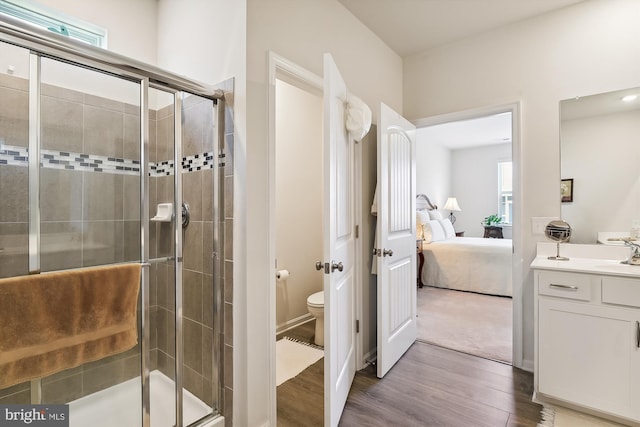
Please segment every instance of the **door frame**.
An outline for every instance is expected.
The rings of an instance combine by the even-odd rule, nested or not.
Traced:
[[[513,245],[512,264],[512,279],[513,287],[512,298],[513,304],[512,366],[529,371],[533,371],[532,361],[524,361],[523,300],[523,243],[524,220],[522,213],[523,194],[522,189],[522,164],[523,166],[521,139],[521,100],[510,103],[476,108],[449,113],[413,120],[417,128],[457,121],[466,120],[501,113],[510,112],[512,116],[512,131],[513,197],[514,222],[512,228],[512,241]]]
[[[271,265],[271,271],[268,279],[269,287],[269,305],[268,309],[269,327],[269,344],[268,365],[270,369],[269,413],[270,425],[276,425],[277,421],[276,382],[276,349],[275,345],[276,327],[276,246],[275,223],[276,216],[275,187],[276,113],[276,80],[281,80],[293,85],[302,90],[314,93],[324,94],[324,82],[322,77],[269,50],[268,55],[268,92],[267,96],[268,112],[268,206],[266,212],[266,223],[268,227],[268,254]],[[360,268],[362,253],[359,242],[356,242],[355,266],[355,307],[357,319],[362,319],[362,282]],[[355,166],[356,181],[354,197],[358,202],[361,198],[361,177],[362,165],[361,142],[355,145]],[[363,333],[357,333],[356,338],[356,369],[361,369],[364,365],[363,354]],[[357,202],[354,214],[356,224],[362,224],[362,210]]]

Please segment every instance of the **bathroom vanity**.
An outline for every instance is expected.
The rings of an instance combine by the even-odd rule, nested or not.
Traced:
[[[640,424],[640,266],[626,265],[619,263],[629,257],[629,248],[598,245],[561,245],[561,253],[570,259],[566,261],[549,260],[548,256],[555,255],[555,244],[539,243],[537,255],[531,266],[534,272],[535,370],[535,396],[538,401],[567,406],[632,425]]]

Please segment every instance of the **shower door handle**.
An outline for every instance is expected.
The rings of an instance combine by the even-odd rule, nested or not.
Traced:
[[[182,203],[181,211],[181,215],[182,229],[186,228],[189,224],[190,220],[190,207],[188,203]]]

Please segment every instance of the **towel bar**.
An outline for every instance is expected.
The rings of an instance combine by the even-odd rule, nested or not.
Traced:
[[[142,267],[148,267],[154,264],[170,261],[174,261],[175,257],[163,257],[159,258],[156,258],[148,260],[148,262],[141,262]]]

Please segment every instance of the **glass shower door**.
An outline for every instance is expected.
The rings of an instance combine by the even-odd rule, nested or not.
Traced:
[[[148,188],[150,221],[149,228],[149,255],[151,262],[149,277],[150,301],[150,397],[151,423],[152,427],[170,427],[175,425],[176,413],[176,371],[175,367],[176,343],[175,327],[176,323],[175,297],[176,281],[175,236],[176,215],[175,172],[175,94],[150,87],[149,92],[149,184]],[[160,217],[161,205],[171,204],[171,221]]]
[[[214,270],[218,271],[214,265],[214,226],[216,215],[215,203],[215,155],[217,124],[215,120],[217,106],[209,99],[183,93],[182,112],[181,150],[182,202],[189,206],[190,222],[183,231],[182,298],[183,408],[185,425],[217,410],[219,385],[217,349],[219,345],[214,328],[218,326],[216,318],[219,308],[214,306]]]
[[[39,212],[40,246],[36,253],[41,272],[141,261],[140,193],[142,174],[140,150],[140,112],[141,84],[112,75],[42,56],[39,60],[41,81],[38,87],[40,151],[39,184]],[[138,314],[138,344],[129,350],[88,362],[41,379],[42,403],[70,403],[70,426],[102,425],[107,426],[119,425],[134,426],[142,424],[141,379],[141,318]]]
[[[151,392],[151,424],[155,427],[178,425],[187,426],[212,413],[218,385],[217,366],[214,348],[213,320],[214,316],[213,295],[213,186],[214,102],[203,98],[151,87],[149,115],[149,146],[150,168],[149,193],[151,222],[150,227],[150,289],[152,293],[150,302]],[[165,203],[172,203],[174,218],[173,222],[152,221]],[[188,211],[188,221],[182,222],[182,207]],[[167,401],[168,389],[172,389],[173,402]]]

